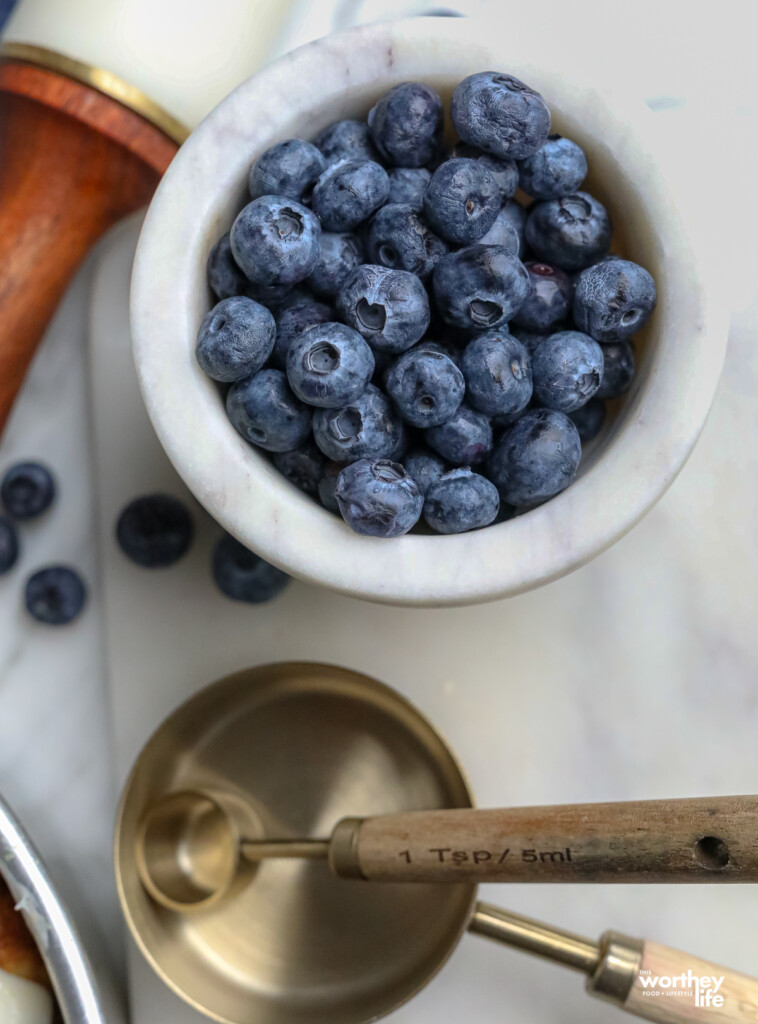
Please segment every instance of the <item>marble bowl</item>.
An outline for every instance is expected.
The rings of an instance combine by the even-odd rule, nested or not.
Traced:
[[[700,217],[702,194],[643,103],[618,94],[575,55],[571,65],[557,43],[550,49],[540,37],[491,38],[478,22],[448,18],[424,18],[369,26],[325,38],[287,55],[242,84],[199,125],[169,168],[149,209],[136,255],[132,291],[132,322],[136,363],[146,405],[164,449],[194,495],[229,532],[267,559],[296,576],[362,598],[408,605],[446,605],[471,603],[515,594],[555,579],[588,561],[626,533],[661,498],[692,450],[712,402],[725,352],[727,320],[710,255],[713,246]],[[449,101],[453,88],[466,74],[489,69],[508,70],[542,92],[552,110],[554,129],[575,139],[586,149],[591,169],[586,188],[607,205],[615,224],[614,250],[642,263],[656,278],[660,300],[653,318],[637,339],[638,371],[632,390],[619,402],[601,436],[584,456],[576,482],[554,500],[513,520],[472,533],[449,537],[413,535],[389,541],[361,537],[294,487],[240,437],[226,419],[221,392],[199,369],[193,354],[197,328],[211,301],[204,271],[209,250],[245,202],[247,170],[256,156],[272,144],[292,136],[309,138],[334,119],[365,115],[375,99],[393,84],[412,79],[429,82]]]

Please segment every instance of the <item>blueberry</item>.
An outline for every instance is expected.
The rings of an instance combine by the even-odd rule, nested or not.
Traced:
[[[480,244],[501,246],[514,255],[519,256],[523,248],[522,237],[517,230],[509,213],[507,207],[503,207],[498,213],[492,226],[480,240]]]
[[[490,478],[498,489],[502,500],[518,508],[527,508],[545,501],[561,492],[573,482],[581,456],[581,444],[577,428],[564,413],[549,409],[536,409],[527,412],[507,431],[490,458],[488,466]]]
[[[465,405],[461,405],[453,416],[443,424],[426,431],[425,438],[431,448],[453,465],[473,465],[485,461],[492,450],[493,438],[491,422],[486,415]]]
[[[116,539],[122,551],[131,561],[145,568],[164,568],[175,564],[190,550],[194,537],[194,525],[189,512],[182,502],[168,495],[153,494],[136,498],[123,509],[116,524]]]
[[[361,159],[378,161],[379,155],[371,140],[367,123],[354,120],[343,120],[331,124],[316,136],[313,143],[321,152],[328,164],[347,159]]]
[[[438,341],[426,339],[415,345],[412,351],[417,353],[426,352],[433,352],[444,355],[453,362],[456,367],[461,368],[461,351],[451,341]]]
[[[386,389],[404,420],[415,427],[426,428],[437,426],[443,423],[453,415],[463,400],[465,392],[464,375],[444,353],[431,350],[419,351],[415,348],[401,355],[387,376]]]
[[[411,82],[398,85],[388,91],[368,113],[369,132],[376,147],[387,162],[399,167],[422,167],[432,161],[441,143],[444,121],[444,111],[440,95],[429,87],[420,83]]]
[[[534,154],[521,161],[519,168],[519,183],[524,192],[536,199],[546,200],[558,198],[578,192],[587,174],[587,160],[581,147],[574,142],[559,135],[551,135]]]
[[[67,566],[52,566],[40,570],[32,575],[27,581],[25,591],[25,601],[27,609],[33,618],[46,625],[61,626],[73,622],[81,613],[86,603],[87,593],[85,585],[77,572]]]
[[[223,595],[233,600],[248,603],[264,603],[278,596],[292,580],[289,576],[248,549],[231,536],[227,534],[220,538],[214,547],[212,557],[212,575],[217,587]]]
[[[447,324],[470,330],[480,331],[505,325],[526,299],[529,289],[529,275],[519,259],[503,247],[478,244],[464,248],[441,258],[434,271],[433,286],[437,309]]]
[[[15,526],[10,519],[0,515],[0,576],[10,571],[16,563],[19,555],[19,542]]]
[[[506,332],[490,331],[475,338],[468,344],[463,354],[462,367],[466,383],[468,400],[473,407],[489,416],[500,416],[518,413],[527,406],[532,396],[532,374],[530,357],[526,349],[519,340]]]
[[[442,476],[449,468],[443,459],[439,456],[425,448],[416,448],[407,454],[403,460],[403,464],[406,471],[415,481],[422,495],[425,496],[430,486]]]
[[[49,509],[56,497],[56,485],[51,472],[45,465],[33,462],[21,462],[13,465],[7,470],[0,485],[0,497],[7,513],[16,520],[28,520],[39,516]]]
[[[425,168],[412,168],[396,167],[388,170],[389,184],[390,182],[389,204],[405,204],[418,211],[423,209],[424,196],[431,177],[431,172]]]
[[[582,269],[597,261],[608,250],[612,235],[612,225],[604,206],[587,193],[579,192],[562,198],[535,203],[528,214],[525,230],[525,241],[538,259],[567,271]]]
[[[598,436],[604,425],[606,417],[606,409],[604,401],[597,397],[593,397],[581,408],[570,414],[570,418],[577,428],[582,443],[588,443]]]
[[[525,251],[525,227],[528,214],[526,209],[514,198],[505,203],[501,212],[504,218],[508,219],[514,228],[519,238],[519,256],[523,255]]]
[[[525,265],[530,277],[530,291],[525,301],[514,316],[513,321],[515,325],[535,332],[548,333],[558,324],[566,320],[569,314],[573,297],[573,285],[568,275],[560,269],[541,262],[527,262]]]
[[[372,262],[393,269],[401,269],[415,274],[425,280],[432,272],[439,259],[449,251],[448,244],[432,232],[413,207],[406,204],[388,204],[378,211],[372,221],[368,238],[368,253]]]
[[[469,159],[460,158],[449,160],[441,164],[433,174],[424,199],[424,213],[433,230],[447,240],[457,244],[468,245],[480,239],[493,225],[501,206],[500,190],[493,176],[481,162]]]
[[[254,445],[271,452],[289,451],[299,446],[311,433],[312,411],[297,399],[290,389],[285,374],[277,369],[264,369],[257,374],[233,384],[227,395],[226,406],[230,421],[245,440]]]
[[[431,485],[426,495],[423,512],[425,521],[435,531],[442,534],[456,534],[487,526],[495,520],[499,511],[500,502],[498,490],[489,480],[467,468],[457,468],[445,474]]]
[[[392,270],[379,265],[365,264],[354,271],[337,297],[337,308],[341,319],[360,333],[375,350],[398,353],[408,349],[423,337],[430,323],[430,312],[428,296],[420,279],[412,273],[400,270]]]
[[[340,473],[345,467],[346,463],[340,462],[339,463],[327,460],[318,485],[318,494],[324,508],[333,513],[340,515],[339,505],[337,501],[335,492],[337,484],[337,480]]]
[[[355,159],[331,164],[317,181],[312,194],[312,207],[326,230],[333,232],[351,231],[387,202],[389,194],[389,181],[386,171],[378,163],[368,160]]]
[[[453,157],[476,159],[484,165],[495,179],[501,194],[501,204],[504,204],[514,196],[519,183],[519,170],[515,160],[501,159],[466,143],[458,143],[453,152]]]
[[[657,293],[654,279],[644,268],[630,261],[617,258],[598,263],[584,270],[577,280],[573,311],[576,325],[600,342],[618,341],[628,338],[647,323],[656,305]]]
[[[305,331],[314,326],[328,322],[333,319],[333,313],[329,306],[310,299],[304,299],[296,304],[285,309],[280,315],[277,321],[276,339],[271,359],[272,364],[279,369],[285,370],[287,352],[293,340]]]
[[[342,409],[318,409],[315,413],[313,423],[314,437],[318,446],[325,455],[334,462],[353,462],[363,459],[378,459],[390,457],[402,446],[404,430],[402,422],[382,392],[373,385],[369,385],[360,397]]]
[[[419,520],[424,504],[424,500],[415,481],[400,464],[384,459],[374,460],[362,459],[344,468],[339,475],[335,493],[343,519],[356,532],[362,535],[385,538],[397,537],[407,533]]]
[[[262,285],[249,282],[244,294],[265,306],[276,316],[292,302],[297,300],[300,291],[289,284],[280,284]]]
[[[319,485],[326,463],[324,456],[310,437],[297,448],[288,452],[277,453],[273,455],[273,464],[293,485],[307,494],[316,495],[319,489]]]
[[[510,328],[510,332],[523,344],[530,356],[532,356],[536,348],[540,344],[549,336],[548,333],[530,331],[513,324]]]
[[[314,145],[300,139],[291,139],[268,148],[251,167],[249,178],[249,191],[253,199],[263,196],[278,196],[304,202],[308,202],[313,185],[326,168],[326,162],[322,154]]]
[[[451,106],[451,117],[460,139],[504,159],[522,160],[535,152],[547,137],[550,129],[550,112],[542,96],[513,76],[496,72],[484,72],[468,76],[457,86],[453,94]]]
[[[634,353],[631,345],[627,340],[614,343],[602,345],[604,365],[601,383],[595,395],[600,399],[609,399],[617,397],[627,391],[631,384],[635,373],[635,362]]]
[[[234,258],[250,281],[260,285],[291,285],[306,278],[313,268],[317,259],[320,225],[317,217],[306,207],[294,200],[275,196],[262,196],[247,204],[238,215],[231,229],[231,245]]]
[[[289,383],[296,396],[309,405],[324,408],[341,408],[361,396],[373,374],[375,364],[371,349],[358,332],[340,323],[326,323],[308,329],[293,341],[287,353],[286,370]]]
[[[233,257],[229,232],[221,237],[211,250],[207,264],[207,275],[208,283],[215,296],[219,299],[229,298],[233,296],[248,294],[250,284]]]
[[[364,251],[362,242],[357,235],[350,233],[321,232],[317,260],[307,282],[317,296],[332,298],[337,294],[355,268],[364,262]]]
[[[204,372],[213,379],[222,382],[232,382],[254,373],[261,369],[271,354],[276,336],[276,322],[268,309],[251,299],[241,296],[234,296],[220,301],[203,319],[198,335],[196,347],[196,358]]]
[[[535,399],[547,408],[565,413],[573,412],[582,406],[597,393],[603,374],[603,350],[591,337],[578,331],[569,330],[552,334],[539,345],[532,357],[532,367]]]

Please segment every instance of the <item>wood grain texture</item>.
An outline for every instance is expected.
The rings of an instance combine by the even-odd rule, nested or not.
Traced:
[[[361,871],[366,879],[392,881],[627,882],[758,882],[758,796],[482,810],[459,810],[419,812],[366,819],[358,832],[357,849]]]
[[[117,221],[147,203],[178,146],[141,116],[93,89],[48,70],[12,60],[0,62],[0,263],[3,269],[0,287],[0,433],[5,423],[37,345],[72,276],[95,241]]]
[[[643,1018],[668,1024],[683,1024],[694,1021],[704,1024],[756,1024],[758,1020],[758,980],[658,944],[645,942],[641,967],[643,973],[635,983],[623,1006],[626,1011]],[[700,987],[700,1001],[710,1001],[711,1005],[696,1005],[694,985],[689,979],[690,974],[699,978],[715,978],[720,985],[714,994],[723,998],[723,1005],[713,1005],[713,999],[708,1000],[706,987]],[[653,988],[645,988],[642,983],[643,976],[649,979],[663,979],[664,984]]]

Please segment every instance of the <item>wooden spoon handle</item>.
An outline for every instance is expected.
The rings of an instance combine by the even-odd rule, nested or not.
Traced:
[[[410,812],[365,819],[352,825],[354,833],[345,864],[339,852],[346,844],[332,843],[332,866],[340,874],[352,873],[369,880],[425,882],[758,882],[758,796],[730,797],[484,810],[466,809]]]

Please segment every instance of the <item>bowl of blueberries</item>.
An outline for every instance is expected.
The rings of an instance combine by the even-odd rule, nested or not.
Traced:
[[[288,573],[359,597],[409,605],[463,604],[511,595],[557,578],[598,554],[629,530],[661,497],[693,449],[713,398],[725,352],[727,321],[692,191],[644,104],[619,95],[581,65],[491,39],[473,19],[421,18],[369,26],[325,38],[287,55],[241,85],[198,126],[167,172],[148,211],[135,260],[131,307],[135,357],[146,406],[168,455],[201,504],[239,541]]]

